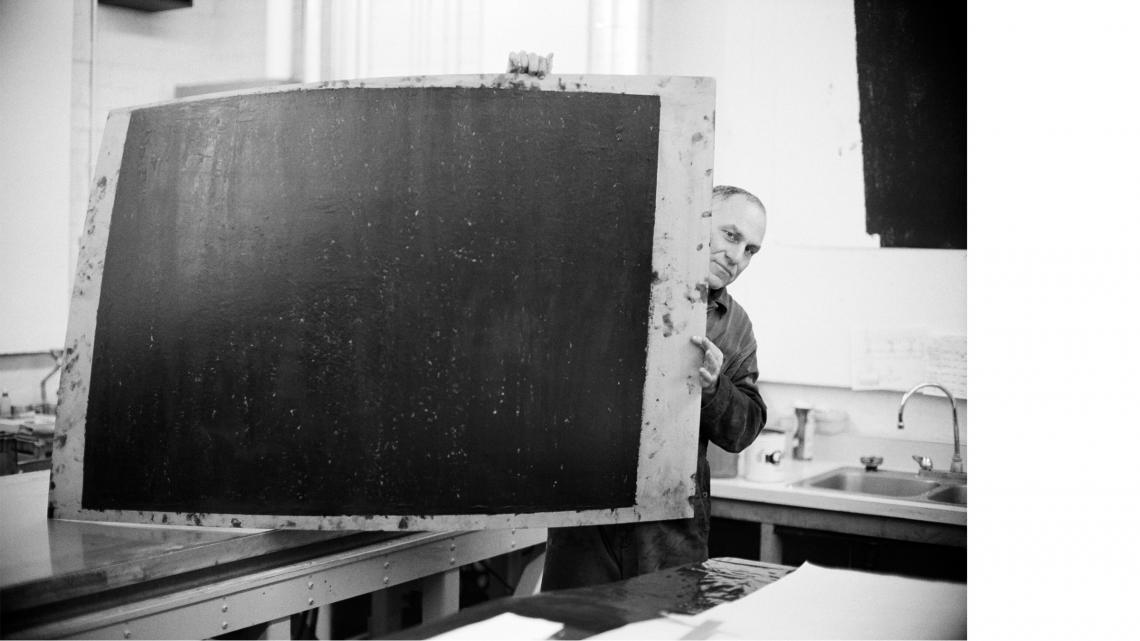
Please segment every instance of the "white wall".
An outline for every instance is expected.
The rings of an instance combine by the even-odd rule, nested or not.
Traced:
[[[774,214],[769,226],[769,245],[878,247],[877,239],[864,233],[863,176],[856,67],[854,13],[852,3],[829,0],[709,0],[700,1],[656,0],[649,8],[650,36],[648,74],[695,75],[716,77],[717,101],[715,176],[717,183],[738,185],[757,193]]]
[[[763,342],[760,370],[763,379],[794,383],[850,387],[852,378],[851,330],[858,328],[921,328],[948,333],[966,333],[966,257],[964,251],[920,249],[862,249],[772,246],[764,249],[753,260],[747,273],[729,289],[748,310],[758,333],[781,339]],[[777,210],[769,215],[777,224],[781,213]]]
[[[639,73],[643,51],[639,44],[645,0],[389,0],[383,3],[364,0],[341,0],[328,6],[327,28],[321,30],[329,60],[327,77],[311,76],[305,80],[366,78],[429,74],[481,74],[506,72],[509,52],[523,50],[544,54],[555,52],[555,73],[574,74]]]
[[[44,2],[40,0],[0,0],[0,213],[0,353],[38,351],[63,347],[69,295],[68,252],[68,214],[72,5],[68,2]]]
[[[896,426],[900,392],[851,392],[851,328],[922,328],[956,334],[966,334],[966,251],[879,249],[877,238],[866,234],[857,76],[853,4],[832,0],[709,0],[698,2],[655,0],[649,4],[649,74],[715,76],[717,83],[715,183],[739,185],[757,194],[770,210],[766,244],[743,277],[729,289],[750,313],[757,334],[761,389],[776,419],[800,400],[849,413],[851,434],[877,438],[947,443],[953,440],[948,402],[938,398],[916,398],[907,409],[907,428],[900,432]],[[966,402],[959,402],[961,434],[965,440]]]
[[[220,0],[196,0],[191,8],[151,13],[103,5],[99,6],[96,22],[95,55],[96,120],[101,122],[110,109],[173,99],[176,85],[253,80],[266,77],[266,4],[264,0],[243,0],[239,2],[224,2]]]

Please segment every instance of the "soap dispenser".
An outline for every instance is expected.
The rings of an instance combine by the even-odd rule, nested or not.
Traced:
[[[806,404],[797,404],[794,409],[797,421],[797,425],[794,437],[795,445],[793,449],[793,457],[798,460],[809,460],[813,459],[814,435],[814,421],[811,415],[811,406]]]

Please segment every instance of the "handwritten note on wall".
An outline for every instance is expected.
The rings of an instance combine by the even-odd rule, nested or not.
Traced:
[[[852,390],[877,390],[906,391],[922,382],[934,382],[943,385],[957,398],[967,399],[967,352],[965,335],[939,332],[923,328],[886,329],[882,328],[854,328],[851,335],[852,363]],[[936,390],[923,390],[924,393],[941,394]]]

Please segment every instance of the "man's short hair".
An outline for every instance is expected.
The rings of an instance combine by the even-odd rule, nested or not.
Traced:
[[[736,196],[744,197],[747,201],[758,207],[766,213],[766,208],[760,199],[745,189],[730,185],[718,185],[713,188],[713,198],[719,198],[722,200],[726,200],[731,197]]]

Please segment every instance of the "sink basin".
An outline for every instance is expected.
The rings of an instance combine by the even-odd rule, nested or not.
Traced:
[[[967,485],[949,485],[931,493],[928,497],[932,501],[962,505],[966,505],[967,501]]]
[[[891,471],[870,471],[857,467],[843,467],[797,482],[792,485],[807,488],[887,497],[962,506],[966,505],[966,485],[961,481],[934,480],[911,473]]]
[[[882,471],[869,472],[859,468],[842,468],[807,480],[802,483],[809,487],[894,497],[912,497],[919,496],[933,489],[938,485],[936,482],[917,479],[915,475]]]

